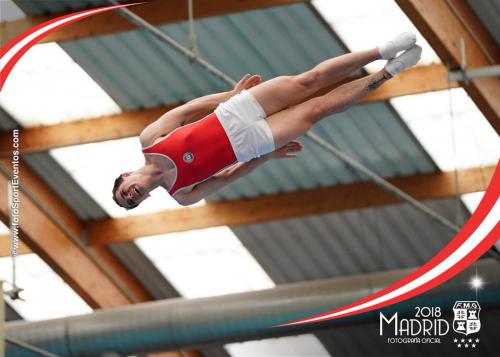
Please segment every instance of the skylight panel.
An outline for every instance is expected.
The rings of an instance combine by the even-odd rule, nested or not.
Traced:
[[[400,32],[409,31],[417,33],[417,43],[423,47],[422,58],[418,65],[424,65],[432,63],[440,63],[439,58],[427,42],[403,12],[393,0],[379,0],[375,1],[359,0],[313,0],[312,3],[320,13],[332,27],[336,33],[351,51],[358,51],[372,48],[391,39]],[[369,72],[373,72],[381,69],[386,62],[384,61],[378,61],[364,67]]]
[[[15,66],[5,84],[0,95],[0,105],[15,119],[24,127],[30,127],[41,125],[57,124],[62,122],[120,113],[120,108],[88,74],[55,42],[33,46],[21,59]]]
[[[6,300],[25,320],[42,320],[80,314],[90,313],[92,310],[53,270],[41,259],[35,254],[26,254],[16,257],[17,285],[25,290],[20,294],[26,301],[13,300],[6,296]],[[10,257],[0,258],[0,280],[5,280],[12,283],[12,269]],[[9,290],[12,286],[9,284],[4,284],[4,290]]]
[[[260,356],[280,356],[284,357],[309,356],[319,357],[324,356],[330,356],[330,355],[318,339],[314,335],[308,334],[307,335],[293,336],[278,338],[268,339],[257,341],[251,341],[240,343],[234,343],[225,345],[226,350],[234,357],[241,356],[241,357]]]
[[[189,298],[205,297],[274,287],[274,284],[262,268],[234,234],[227,226],[190,231],[137,239],[136,243],[139,247],[182,295]]]
[[[483,190],[482,192],[478,192],[462,195],[461,194],[461,199],[466,207],[469,211],[470,213],[474,213],[483,197],[485,193]],[[495,246],[500,253],[500,239],[496,241]]]
[[[442,171],[451,171],[455,169],[455,162],[458,169],[462,169],[492,165],[496,165],[500,157],[500,141],[496,133],[489,123],[463,89],[451,89],[452,108],[454,115],[453,124],[450,116],[449,95],[448,91],[442,91],[408,96],[391,99],[391,103],[428,153]]]
[[[228,227],[211,228],[144,238],[135,240],[137,245],[181,295],[188,298],[198,298],[271,288],[275,286],[272,280],[234,234]],[[312,335],[302,335],[300,336],[229,344],[224,346],[233,357],[246,356],[294,356],[300,354],[307,354],[317,356],[329,356],[320,342]]]
[[[0,235],[2,235],[9,234],[10,232],[9,228],[0,221]]]
[[[0,2],[0,21],[12,21],[21,19],[27,17],[24,13],[13,1],[9,0],[3,0],[1,1]]]
[[[461,198],[469,212],[474,213],[477,208],[484,195],[485,191],[480,191],[482,192],[478,192],[462,195]]]
[[[474,213],[483,197],[485,192],[483,190],[482,192],[478,192],[462,195],[461,198],[466,207],[469,211],[469,212]],[[495,244],[496,249],[500,252],[500,240],[498,240]]]
[[[112,198],[112,190],[115,179],[122,173],[136,170],[144,164],[144,159],[138,138],[129,138],[74,146],[63,148],[51,149],[50,153],[55,159],[104,210],[112,217],[119,217],[157,212],[169,209],[182,208],[164,189],[158,188],[151,192],[151,196],[134,209],[129,211],[117,205]],[[202,200],[198,205],[204,204]]]

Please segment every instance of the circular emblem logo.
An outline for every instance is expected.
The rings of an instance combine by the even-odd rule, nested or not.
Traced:
[[[183,154],[183,160],[187,163],[191,163],[194,159],[194,155],[190,152],[187,152]]]

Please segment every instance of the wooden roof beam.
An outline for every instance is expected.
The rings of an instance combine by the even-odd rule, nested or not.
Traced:
[[[499,63],[499,48],[466,2],[461,0],[396,0],[397,3],[430,44],[444,63],[448,64],[453,69],[460,68],[461,59],[460,40],[464,39],[468,69],[484,67]],[[500,86],[500,82],[498,78],[491,77],[474,80],[462,85],[466,91],[499,135],[500,133]]]
[[[11,256],[11,236],[7,234],[3,235],[0,235],[0,257],[4,257]],[[17,242],[19,243],[17,254],[20,255],[26,254],[33,253],[30,248],[25,245],[22,241]]]
[[[400,203],[399,199],[372,183],[354,183],[343,185],[257,197],[249,200],[235,200],[208,204],[197,207],[176,209],[152,214],[113,219],[107,219],[88,222],[88,236],[90,245],[102,245],[112,243],[129,241],[140,237],[219,226],[236,226],[322,214]],[[454,197],[456,193],[454,172],[423,174],[393,179],[389,181],[418,200],[437,199]],[[460,194],[482,191],[486,190],[488,183],[492,178],[495,166],[462,170],[458,171]]]
[[[20,224],[21,238],[23,242],[20,246],[20,253],[27,250],[21,247],[26,246],[29,250],[37,254],[58,274],[93,308],[100,308],[124,305],[131,302],[93,262],[61,229],[51,218],[46,215],[29,196],[21,191]],[[60,220],[70,232],[79,237],[84,229],[84,225],[68,206],[24,163],[20,162],[20,172],[22,172],[22,184]],[[151,299],[149,294],[107,249],[97,249],[90,247],[92,253],[98,257],[105,266],[113,272],[137,301],[143,302]],[[0,200],[0,215],[3,222],[8,226],[7,195],[2,194]],[[1,192],[7,192],[7,178],[0,172],[0,188]],[[11,165],[8,159],[1,159],[0,164],[10,171]],[[10,245],[10,239],[2,239],[2,245]],[[10,247],[1,249],[10,253]]]
[[[138,29],[134,25],[115,12],[108,12],[87,18],[56,31],[44,38],[40,42],[62,42]],[[227,0],[223,1],[203,0],[193,0],[194,17],[198,19],[215,16],[219,16],[251,10],[263,9],[271,7],[306,2],[305,0]],[[161,0],[163,1],[154,1],[136,6],[129,9],[155,26],[159,26],[188,20],[187,1]],[[64,14],[53,14],[48,16],[31,17],[13,21],[0,22],[0,48],[22,33],[39,24]]]

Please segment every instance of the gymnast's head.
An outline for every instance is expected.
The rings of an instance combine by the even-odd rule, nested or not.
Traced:
[[[128,210],[135,208],[143,201],[150,196],[149,192],[151,191],[148,184],[147,180],[144,179],[144,176],[136,172],[127,172],[122,174],[115,180],[112,192],[114,201],[120,206],[125,208]]]

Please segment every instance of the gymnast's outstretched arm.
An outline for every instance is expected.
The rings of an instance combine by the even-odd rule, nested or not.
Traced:
[[[254,75],[246,74],[235,86],[231,91],[214,94],[200,97],[190,101],[183,105],[185,113],[189,116],[187,122],[190,122],[201,118],[210,113],[221,103],[226,101],[233,96],[245,89],[249,89],[257,85],[261,82],[261,77],[258,75]]]
[[[253,171],[256,168],[271,159],[280,158],[292,158],[296,157],[298,151],[302,150],[302,146],[298,141],[293,141],[274,151],[262,156],[243,163],[238,164],[203,182],[194,187],[194,189],[188,192],[181,192],[177,193],[172,197],[180,204],[185,206],[193,204],[215,192],[238,179],[247,175]]]
[[[141,133],[139,138],[143,147],[151,145],[156,139],[169,133],[180,126],[200,119],[212,112],[216,108],[218,104],[224,102],[244,89],[249,89],[255,86],[261,82],[261,77],[257,75],[251,75],[247,74],[236,84],[233,90],[204,96],[190,101],[165,113],[157,120],[145,128]]]

